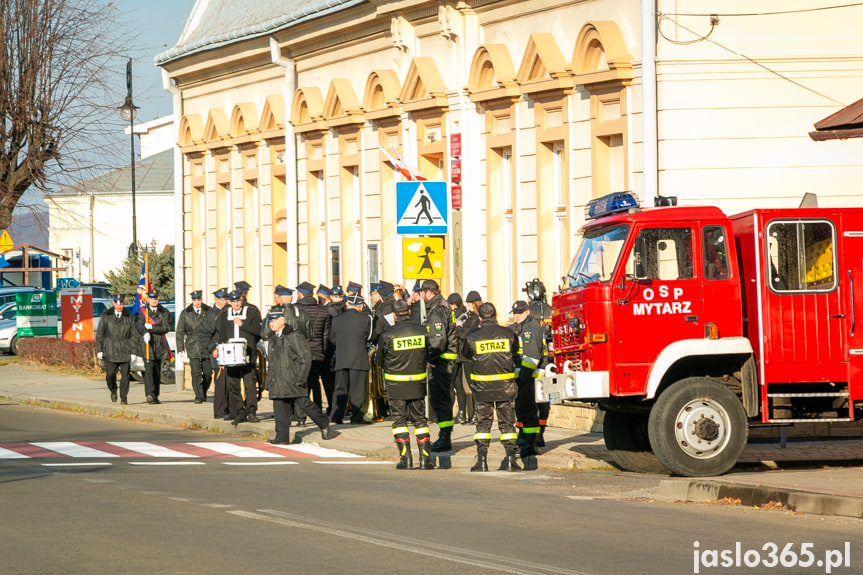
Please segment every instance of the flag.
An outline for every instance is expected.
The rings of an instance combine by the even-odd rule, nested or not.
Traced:
[[[397,150],[394,149],[395,153],[399,156],[398,159],[394,158],[382,147],[378,143],[378,147],[387,158],[388,161],[396,168],[406,181],[426,181],[427,179],[418,169],[408,165],[402,160],[400,155]]]
[[[132,312],[133,316],[139,314],[144,307],[146,306],[147,294],[151,289],[149,279],[148,260],[146,252],[145,254],[140,277],[137,289],[136,297]]]

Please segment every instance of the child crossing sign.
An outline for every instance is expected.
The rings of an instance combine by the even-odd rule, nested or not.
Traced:
[[[448,234],[448,198],[446,182],[415,181],[396,182],[397,221],[395,230],[399,234]]]
[[[408,279],[439,279],[443,277],[444,249],[444,243],[442,238],[403,238],[403,250],[402,254],[403,266],[403,278]]]

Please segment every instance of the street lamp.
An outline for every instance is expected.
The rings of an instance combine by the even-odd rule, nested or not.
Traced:
[[[132,243],[129,248],[128,253],[129,257],[133,257],[137,255],[138,248],[137,243],[136,198],[135,156],[134,133],[134,121],[136,117],[138,107],[134,105],[132,97],[132,73],[131,68],[132,62],[131,57],[127,63],[126,72],[127,94],[123,106],[119,108],[122,120],[129,123],[130,127],[131,159],[131,180],[132,202]]]

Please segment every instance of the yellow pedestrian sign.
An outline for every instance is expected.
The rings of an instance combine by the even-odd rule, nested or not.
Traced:
[[[403,278],[408,279],[439,279],[443,277],[444,267],[444,245],[443,238],[403,238]]]
[[[4,252],[12,249],[14,245],[13,241],[8,233],[5,229],[0,237],[0,252]]]

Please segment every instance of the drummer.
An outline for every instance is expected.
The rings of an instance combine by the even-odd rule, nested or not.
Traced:
[[[229,410],[234,415],[233,426],[245,421],[254,423],[259,421],[257,417],[257,401],[254,366],[257,344],[260,338],[262,320],[259,309],[255,306],[245,302],[241,291],[235,290],[229,296],[230,305],[224,308],[217,319],[220,356],[225,345],[237,338],[245,339],[245,359],[241,355],[239,365],[225,365],[229,394]],[[221,363],[225,358],[219,358]]]

